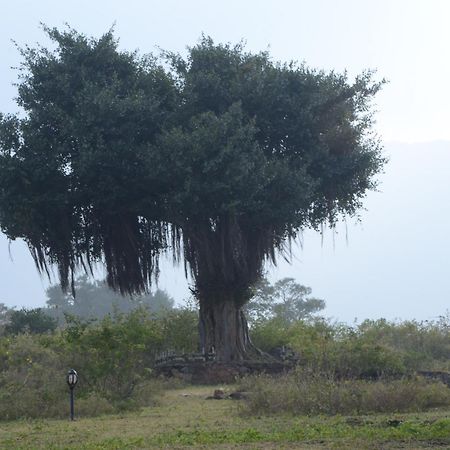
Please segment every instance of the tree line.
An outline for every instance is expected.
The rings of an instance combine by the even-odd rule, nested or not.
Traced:
[[[0,329],[7,334],[17,334],[26,332],[35,333],[53,332],[59,326],[65,326],[68,318],[73,317],[84,320],[100,320],[109,315],[126,314],[141,308],[155,316],[160,316],[181,308],[175,306],[174,299],[163,290],[158,289],[143,295],[124,296],[110,289],[104,281],[90,279],[85,275],[78,278],[75,283],[76,297],[70,292],[64,292],[59,285],[50,286],[46,291],[46,306],[38,308],[9,308],[0,302]],[[307,319],[325,308],[325,302],[310,296],[312,289],[299,284],[292,278],[284,278],[272,284],[264,277],[261,282],[254,287],[252,299],[246,306],[246,312],[251,326],[266,320],[274,318],[282,321],[287,325],[298,320]]]

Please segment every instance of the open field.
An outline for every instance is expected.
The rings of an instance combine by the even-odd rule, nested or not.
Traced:
[[[193,448],[298,449],[353,448],[357,449],[430,448],[450,448],[450,411],[443,410],[417,414],[399,414],[350,417],[339,416],[303,417],[282,416],[248,417],[243,415],[239,400],[206,400],[207,396],[212,394],[214,387],[189,387],[165,391],[157,407],[145,408],[139,412],[93,418],[80,418],[74,422],[66,420],[40,420],[3,422],[0,426],[0,449],[96,449]]]

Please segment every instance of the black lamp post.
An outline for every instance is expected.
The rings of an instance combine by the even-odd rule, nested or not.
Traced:
[[[74,420],[74,388],[78,381],[78,377],[77,373],[74,369],[70,369],[67,374],[66,380],[68,385],[70,389],[70,416],[71,420]]]

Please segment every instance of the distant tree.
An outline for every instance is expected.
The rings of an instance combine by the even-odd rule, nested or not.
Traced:
[[[289,324],[300,320],[309,318],[314,314],[324,309],[326,305],[324,300],[310,297],[312,291],[310,287],[306,287],[299,284],[292,278],[285,278],[276,282],[274,286],[274,291],[275,303],[273,309],[274,316],[279,318]]]
[[[12,314],[13,309],[8,308],[4,303],[0,303],[0,328],[5,326],[8,322],[9,323],[11,312]]]
[[[9,323],[5,327],[5,332],[8,334],[18,334],[27,332],[35,334],[49,332],[51,332],[55,330],[57,326],[57,320],[47,315],[42,308],[29,309],[23,308],[21,310],[11,311]]]
[[[265,261],[274,260],[305,227],[317,229],[324,223],[334,224],[341,215],[355,216],[367,191],[375,187],[374,178],[384,164],[378,140],[371,131],[371,100],[383,84],[374,82],[370,73],[364,73],[351,82],[345,74],[313,70],[301,64],[275,62],[268,53],[249,54],[241,45],[218,45],[206,36],[184,56],[164,52],[162,59],[121,51],[111,31],[97,40],[69,30],[45,29],[55,46],[51,49],[26,47],[22,52],[23,62],[17,100],[24,111],[22,115],[0,117],[0,226],[10,239],[25,238],[40,270],[46,272],[52,264],[58,268],[62,288],[68,288],[78,267],[89,271],[94,262],[106,263],[108,285],[126,294],[143,293],[157,275],[159,256],[169,250],[177,261],[183,258],[193,277],[195,294],[199,303],[202,347],[215,347],[218,361],[242,360],[255,357],[242,309],[251,297],[250,287],[260,279]]]
[[[252,296],[249,302],[245,306],[245,313],[250,323],[260,322],[269,319],[273,317],[273,307],[275,299],[274,292],[274,287],[266,278],[262,278],[254,287],[252,292]]]
[[[51,316],[63,319],[65,314],[75,315],[87,319],[101,319],[108,314],[117,313],[127,313],[140,307],[144,307],[154,314],[166,310],[171,310],[174,305],[174,300],[164,291],[159,289],[152,293],[131,296],[127,295],[124,296],[110,289],[105,282],[97,281],[92,281],[85,275],[75,279],[75,283],[76,297],[70,292],[63,292],[59,285],[50,286],[46,291],[47,299],[47,311]]]
[[[298,283],[292,278],[284,278],[271,285],[266,278],[255,286],[253,297],[246,306],[246,311],[250,321],[254,323],[275,318],[288,325],[300,320],[312,318],[312,315],[324,309],[326,305],[324,300],[318,299],[310,296],[312,292],[311,288],[302,285]]]

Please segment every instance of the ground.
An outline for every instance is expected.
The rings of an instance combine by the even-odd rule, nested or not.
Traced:
[[[172,449],[193,448],[216,449],[397,449],[450,448],[450,411],[436,411],[425,413],[365,416],[361,417],[280,417],[249,417],[242,414],[242,400],[206,400],[218,387],[188,387],[165,391],[157,407],[145,408],[139,412],[93,418],[78,418],[73,422],[66,420],[44,420],[0,422],[0,449],[82,449],[86,450],[168,448]],[[228,387],[223,388],[229,392],[232,388]]]

